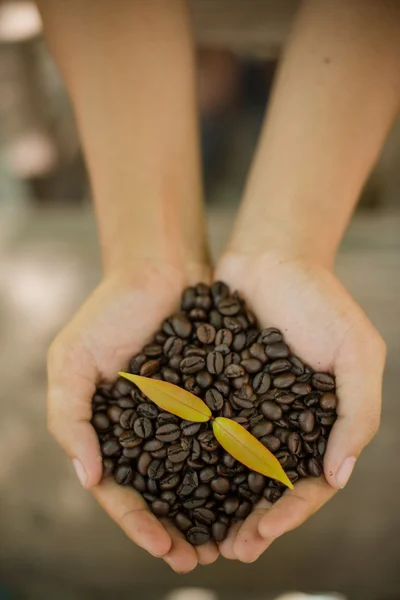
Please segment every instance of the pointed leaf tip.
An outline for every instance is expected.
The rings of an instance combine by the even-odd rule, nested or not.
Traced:
[[[170,383],[163,381],[123,372],[120,372],[119,375],[134,383],[147,397],[163,410],[171,413],[185,420],[199,422],[207,422],[212,415],[210,409],[201,399],[180,387]]]

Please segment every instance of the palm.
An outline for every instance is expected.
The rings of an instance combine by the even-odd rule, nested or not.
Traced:
[[[335,372],[340,402],[338,410],[339,418],[332,431],[324,463],[325,476],[315,480],[305,480],[296,485],[293,491],[288,490],[272,511],[267,501],[261,501],[259,507],[242,525],[238,524],[221,547],[221,552],[227,557],[250,561],[255,560],[277,536],[299,525],[333,496],[337,487],[336,474],[346,456],[357,456],[365,443],[371,438],[377,427],[377,411],[371,413],[372,417],[367,425],[367,433],[362,427],[354,428],[354,422],[362,410],[361,403],[370,401],[375,407],[380,395],[381,375],[383,364],[379,339],[365,316],[332,273],[324,269],[297,261],[289,261],[266,257],[227,256],[217,270],[217,276],[242,293],[251,305],[262,326],[276,326],[282,330],[293,352],[316,370]],[[371,368],[375,372],[369,383],[368,393],[365,374]],[[369,395],[363,398],[363,390]]]
[[[51,429],[72,458],[78,455],[85,466],[87,478],[86,487],[92,487],[94,495],[109,514],[136,543],[157,556],[162,556],[176,570],[185,572],[195,567],[198,561],[205,563],[213,562],[218,555],[216,546],[210,543],[196,551],[170,523],[166,522],[162,525],[148,510],[144,501],[134,490],[119,486],[109,479],[100,482],[102,473],[99,446],[94,430],[89,423],[91,418],[91,398],[97,385],[102,381],[113,381],[118,371],[126,367],[128,361],[148,341],[163,319],[176,309],[184,283],[175,277],[169,278],[164,273],[143,271],[134,278],[135,284],[127,284],[119,280],[105,280],[93,293],[72,321],[57,338],[50,353],[49,368],[49,416]]]

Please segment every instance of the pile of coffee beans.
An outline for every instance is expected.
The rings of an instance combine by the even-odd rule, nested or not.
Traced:
[[[210,287],[202,283],[186,289],[182,295],[181,311],[166,319],[150,344],[145,345],[140,353],[132,358],[128,370],[132,373],[166,381],[182,387],[203,399],[214,415],[233,419],[247,429],[276,456],[292,482],[306,476],[319,477],[322,473],[322,462],[330,430],[336,418],[335,380],[331,374],[315,372],[292,353],[277,328],[258,329],[255,315],[246,308],[245,302],[222,282],[216,282]],[[191,544],[198,545],[210,540],[223,541],[231,523],[245,518],[262,496],[272,503],[280,498],[285,486],[245,467],[224,450],[214,438],[211,421],[204,423],[185,421],[160,409],[126,379],[119,378],[113,386],[98,387],[93,398],[93,425],[99,437],[104,465],[104,476],[113,476],[118,484],[131,486],[141,493],[155,515],[172,519]]]

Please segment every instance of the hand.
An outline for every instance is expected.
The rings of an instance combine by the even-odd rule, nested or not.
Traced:
[[[378,430],[380,419],[382,377],[385,359],[385,346],[378,333],[335,276],[329,270],[317,265],[269,253],[259,256],[230,253],[222,257],[215,276],[241,292],[256,314],[262,326],[276,326],[282,330],[293,352],[316,370],[333,372],[336,376],[337,391],[339,399],[338,418],[331,432],[324,462],[324,477],[304,480],[295,485],[294,490],[287,490],[279,501],[272,506],[263,499],[245,521],[233,527],[226,540],[220,544],[220,552],[224,557],[252,563],[279,536],[299,526],[333,496],[337,490],[345,486],[358,456]]]
[[[48,422],[50,431],[74,463],[79,479],[84,487],[92,490],[99,503],[118,524],[130,539],[153,555],[162,558],[177,572],[186,573],[195,568],[198,562],[208,564],[216,560],[218,553],[216,545],[211,542],[196,549],[186,542],[183,535],[169,522],[161,523],[149,510],[144,500],[134,489],[120,486],[110,479],[102,480],[102,464],[97,436],[90,422],[92,414],[91,400],[97,384],[103,381],[112,381],[119,370],[126,367],[128,360],[136,353],[158,328],[163,319],[176,309],[181,292],[186,285],[205,279],[208,274],[200,269],[187,278],[168,265],[159,264],[155,266],[143,263],[126,277],[121,275],[110,277],[103,281],[93,293],[72,321],[59,335],[50,348],[48,360]]]

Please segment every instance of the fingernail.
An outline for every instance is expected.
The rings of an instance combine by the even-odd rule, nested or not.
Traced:
[[[76,458],[72,460],[72,462],[74,467],[78,478],[80,482],[83,487],[86,487],[87,477],[87,473],[81,462],[77,459]]]
[[[336,476],[337,485],[342,489],[345,487],[352,473],[356,461],[356,457],[349,457],[344,460],[342,464],[338,470]]]

